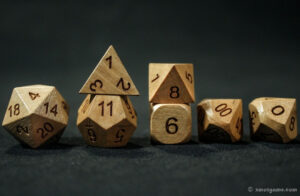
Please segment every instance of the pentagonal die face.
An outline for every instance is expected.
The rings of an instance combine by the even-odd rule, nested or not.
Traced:
[[[240,140],[242,136],[243,129],[242,116],[242,101],[239,99],[207,99],[200,102],[197,107],[198,113],[198,126],[199,140],[211,142],[236,142]]]
[[[136,128],[137,122],[137,117],[134,109],[131,102],[127,96],[118,96],[96,95],[88,95],[83,102],[81,106],[78,111],[77,125],[83,137],[88,144],[93,146],[110,147],[118,147],[125,146],[128,142],[133,133]]]
[[[296,138],[297,136],[297,122],[296,101],[295,99],[287,98],[272,98],[265,97],[261,98],[258,98],[252,101],[249,105],[249,111],[250,123],[251,135],[254,140],[260,140],[272,142],[286,143]]]
[[[69,108],[65,101],[55,88],[56,87],[41,85],[34,85],[32,86],[19,87],[14,89],[3,121],[4,128],[18,140],[22,143],[26,144],[33,148],[36,148],[50,141],[58,140],[68,122],[68,112]]]

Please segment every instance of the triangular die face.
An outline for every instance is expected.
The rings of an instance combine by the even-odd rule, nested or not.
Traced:
[[[2,124],[4,126],[9,124],[13,122],[23,118],[29,115],[30,113],[29,108],[29,104],[26,104],[20,96],[19,92],[15,89],[14,89],[12,94],[8,105],[6,111]]]
[[[195,98],[194,91],[194,75],[193,64],[176,64],[175,66],[187,89],[194,103]]]
[[[20,96],[27,106],[30,111],[30,112],[34,112],[43,102],[55,88],[53,86],[39,85],[31,85],[33,86],[28,86],[16,88],[17,91]]]
[[[23,118],[11,123],[4,126],[5,129],[19,141],[22,143],[25,143],[29,145],[33,142],[33,132],[32,127],[31,118],[32,117],[28,116],[24,118]]]
[[[180,76],[175,68],[176,67],[173,67],[160,86],[157,90],[155,94],[150,102],[157,103],[189,103],[193,102],[193,100]]]
[[[102,58],[81,89],[79,93],[88,94],[96,94],[119,95],[140,95],[134,84],[132,80],[120,59],[112,45],[110,46]]]
[[[149,66],[149,88],[149,99],[150,103],[151,101],[155,95],[157,90],[158,90],[161,85],[166,78],[172,68],[173,66],[174,68],[174,64],[170,64],[154,63],[150,63]]]
[[[66,126],[66,125],[48,118],[43,117],[35,114],[34,114],[31,116],[32,128],[34,140],[34,143],[31,144],[31,147],[35,148],[46,142],[46,141],[58,134],[62,131],[63,131]]]
[[[47,96],[43,99],[43,101],[39,103],[38,107],[35,109],[34,113],[38,115],[52,120],[63,124],[67,125],[68,119],[68,107],[65,101],[54,87],[51,92],[49,92]]]

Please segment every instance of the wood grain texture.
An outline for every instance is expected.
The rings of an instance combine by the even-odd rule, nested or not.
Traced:
[[[193,103],[195,99],[194,90],[194,77],[193,64],[185,64],[167,63],[169,64],[161,63],[149,63],[149,102],[154,103]]]
[[[297,118],[296,99],[292,98],[283,98],[261,97],[253,100],[249,105],[249,111],[250,127],[252,139],[256,140],[260,140],[273,142],[286,143],[296,138],[297,136]]]
[[[78,110],[77,125],[83,137],[87,144],[94,146],[103,147],[121,147],[126,145],[134,132],[137,126],[137,116],[132,104],[130,100],[127,96],[101,95],[87,95],[87,96]]]
[[[110,46],[85,83],[79,92],[85,94],[96,94],[117,95],[140,95],[136,87],[127,71],[113,46]]]
[[[33,85],[31,86],[18,87],[13,90],[4,118],[2,126],[19,141],[28,145],[33,148],[36,148],[42,145],[56,136],[62,134],[62,132],[67,125],[69,116],[69,107],[64,99],[55,87],[43,85]]]
[[[242,137],[243,131],[243,122],[242,99],[204,99],[199,103],[197,107],[198,115],[198,128],[199,140],[203,141],[216,142],[235,142],[239,141]]]
[[[150,129],[151,139],[156,142],[164,144],[176,144],[185,143],[189,141],[191,137],[192,126],[191,107],[187,104],[154,104],[150,103]]]

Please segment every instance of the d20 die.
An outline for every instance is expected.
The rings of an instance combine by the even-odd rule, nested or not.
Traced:
[[[87,95],[87,96],[80,107],[78,111],[77,125],[83,137],[87,144],[94,146],[107,147],[118,147],[125,146],[128,142],[133,133],[137,126],[137,117],[134,109],[131,102],[127,96]]]
[[[69,108],[65,101],[55,87],[42,85],[33,85],[31,86],[18,87],[13,90],[3,121],[2,126],[19,141],[33,148],[37,148],[43,144],[58,140],[62,134],[68,122],[68,116]]]
[[[197,107],[198,113],[198,126],[199,140],[211,142],[222,142],[226,143],[239,141],[242,137],[243,128],[242,117],[243,112],[242,111],[242,99],[205,99],[199,103]]]
[[[149,102],[154,103],[190,103],[194,102],[195,98],[194,93],[194,81],[193,64],[173,64],[153,63],[149,63]]]
[[[191,115],[191,107],[186,104],[150,104],[150,112],[151,110],[150,119],[150,132],[152,141],[159,143],[166,144],[174,144],[185,143],[189,141],[191,137],[192,118]]]
[[[296,138],[297,136],[297,120],[296,103],[296,99],[290,98],[273,98],[263,97],[253,100],[249,105],[249,111],[250,125],[251,135],[252,139],[256,140],[260,140],[273,142],[286,143]]]

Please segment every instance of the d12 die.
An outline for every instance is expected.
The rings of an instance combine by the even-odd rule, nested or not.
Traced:
[[[87,144],[94,146],[107,147],[118,147],[125,146],[128,142],[133,133],[137,126],[137,117],[134,109],[131,102],[127,96],[99,95],[87,95],[87,96],[80,107],[78,111],[77,125],[83,137]]]
[[[199,140],[213,142],[223,142],[227,143],[232,142],[236,142],[240,140],[242,136],[243,129],[242,116],[243,112],[242,111],[242,99],[205,99],[199,103],[197,107],[198,113],[198,126]]]
[[[192,118],[191,115],[191,107],[186,104],[150,104],[151,117],[150,118],[150,132],[152,141],[159,143],[166,144],[174,144],[185,143],[189,141],[191,137]]]
[[[173,64],[153,63],[149,63],[149,102],[154,103],[190,103],[194,102],[195,98],[194,93],[194,81],[193,64]]]
[[[55,87],[42,85],[34,85],[30,86],[18,87],[13,90],[5,115],[2,126],[20,142],[28,145],[33,148],[36,148],[50,141],[57,141],[63,133],[68,121],[68,114],[69,108],[65,101]]]
[[[251,132],[252,139],[257,140],[261,140],[273,142],[280,142],[286,143],[296,138],[297,136],[297,120],[296,103],[296,99],[290,98],[268,98],[258,98],[252,101],[249,105],[250,128]]]

